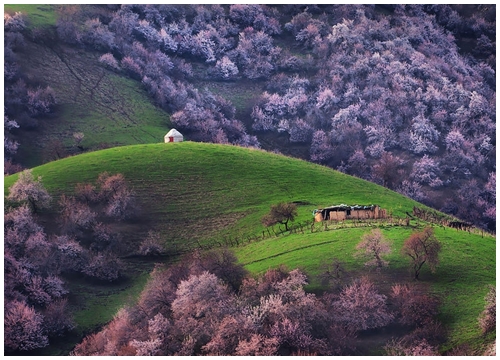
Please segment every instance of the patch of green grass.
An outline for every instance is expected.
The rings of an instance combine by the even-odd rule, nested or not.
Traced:
[[[57,101],[56,109],[52,115],[39,121],[39,127],[36,132],[23,132],[17,140],[21,145],[16,159],[26,166],[33,167],[52,159],[51,143],[55,141],[62,142],[68,153],[73,155],[79,152],[72,135],[77,132],[84,132],[84,139],[81,145],[86,151],[105,147],[136,144],[161,142],[171,126],[169,114],[152,104],[148,95],[139,82],[104,68],[98,60],[100,54],[59,45],[51,49],[43,45],[27,42],[26,56],[20,56],[22,66],[26,69],[26,75],[35,78],[54,89]]]
[[[134,278],[133,280],[123,285],[104,284],[99,286],[86,283],[71,283],[70,289],[71,293],[71,297],[78,297],[78,303],[83,304],[77,310],[73,312],[75,322],[78,324],[77,331],[81,334],[85,334],[94,329],[109,322],[117,312],[121,308],[126,304],[130,304],[134,303],[149,278],[148,273],[143,273]]]
[[[11,14],[13,14],[16,12],[21,12],[27,16],[27,24],[29,28],[34,28],[46,26],[55,26],[57,18],[57,9],[59,5],[37,4],[4,4],[4,12]]]
[[[228,81],[210,81],[204,82],[200,81],[195,84],[201,90],[207,89],[211,92],[224,98],[232,103],[236,110],[237,118],[250,115],[253,106],[256,100],[262,94],[264,86],[264,82],[260,81],[240,80],[236,82]]]
[[[297,201],[308,204],[299,206],[299,215],[296,222],[312,221],[312,210],[334,204],[377,204],[395,216],[403,217],[415,206],[424,206],[385,188],[325,167],[281,155],[227,145],[185,142],[168,144],[160,143],[118,147],[71,157],[33,168],[33,174],[42,176],[42,182],[54,198],[54,204],[62,194],[72,194],[77,183],[86,182],[94,183],[101,172],[122,173],[137,197],[145,221],[133,225],[122,235],[128,244],[136,244],[149,229],[159,231],[168,247],[187,250],[197,246],[197,242],[208,245],[227,237],[245,239],[250,236],[261,235],[264,230],[261,220],[273,203]],[[495,239],[454,230],[435,228],[436,235],[443,245],[440,265],[435,275],[426,270],[421,273],[422,283],[429,284],[432,291],[443,299],[441,318],[449,331],[448,347],[464,342],[477,346],[481,343],[477,317],[482,310],[486,285],[495,282]],[[289,269],[300,268],[307,272],[311,279],[310,290],[320,289],[317,278],[322,263],[336,257],[345,262],[353,276],[365,271],[362,260],[353,258],[354,247],[369,228],[357,228],[310,233],[309,228],[304,228],[304,233],[263,240],[235,248],[238,258],[253,273],[257,274],[284,263]],[[390,268],[383,273],[392,280],[381,284],[387,288],[393,283],[410,280],[407,269],[407,261],[398,252],[413,229],[402,227],[382,227],[383,234],[393,241],[393,253],[389,256]],[[78,313],[78,321],[84,325],[98,322],[96,318],[106,315],[108,320],[128,295],[120,295],[122,289],[103,294],[102,299],[89,297],[89,302],[84,312]],[[16,180],[18,174],[4,177],[4,194]],[[42,215],[46,220],[56,215],[54,209]],[[137,294],[142,286],[133,289],[122,294]]]
[[[360,270],[361,260],[353,257],[355,247],[361,240],[362,234],[371,231],[371,226],[362,228],[351,228],[316,232],[312,234],[308,228],[304,234],[293,234],[249,244],[235,249],[236,255],[250,272],[254,274],[261,274],[284,263],[289,269],[300,268],[311,276],[311,283],[313,287],[319,286],[316,276],[321,272],[320,266],[336,257],[345,264],[347,270]],[[386,238],[396,240],[395,246],[399,246],[397,239],[408,237],[411,232],[411,228],[395,227],[383,231]],[[401,262],[394,250],[387,258],[393,266],[402,267]]]
[[[484,307],[484,297],[488,291],[487,284],[495,284],[495,253],[496,243],[494,237],[477,235],[451,229],[435,227],[435,234],[442,244],[442,251],[440,255],[440,263],[435,274],[431,274],[427,267],[422,271],[420,284],[430,284],[430,291],[442,300],[439,317],[448,331],[448,340],[441,350],[445,351],[464,343],[468,344],[474,349],[479,349],[484,343],[484,338],[481,334],[477,319]],[[355,248],[364,233],[369,232],[370,228],[355,228],[320,232],[316,233],[295,234],[250,244],[235,249],[236,254],[247,270],[256,275],[283,264],[289,269],[300,268],[309,275],[309,290],[322,289],[317,276],[321,273],[321,265],[336,257],[344,263],[347,271],[357,275],[365,271],[362,259],[354,258]],[[386,258],[390,263],[388,269],[384,269],[381,276],[371,275],[381,288],[388,289],[391,284],[398,282],[407,282],[412,281],[408,271],[408,261],[400,253],[401,247],[413,230],[405,227],[381,228],[385,237],[392,241],[393,252]]]

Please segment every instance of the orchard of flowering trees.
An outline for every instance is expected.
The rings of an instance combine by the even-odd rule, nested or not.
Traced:
[[[131,251],[122,247],[119,241],[119,234],[111,227],[118,222],[134,217],[137,210],[133,193],[121,174],[101,173],[95,184],[78,184],[75,190],[75,196],[62,195],[56,205],[43,185],[41,177],[35,178],[29,169],[21,172],[17,181],[9,190],[4,218],[4,295],[5,305],[4,324],[5,338],[4,345],[7,353],[16,353],[45,347],[54,339],[65,335],[76,326],[68,309],[67,296],[69,291],[63,279],[66,275],[77,275],[92,281],[103,283],[114,282],[122,277],[123,267],[118,255]],[[48,208],[57,213],[56,217],[48,221],[51,231],[47,232],[41,224],[47,223],[47,219],[41,220],[43,210]],[[161,252],[161,243],[157,239],[155,249]]]
[[[19,63],[19,52],[23,51],[26,43],[25,36],[26,24],[24,14],[17,12],[13,15],[5,14],[4,19],[4,130],[4,174],[16,173],[22,169],[21,165],[13,163],[12,158],[17,152],[20,144],[17,140],[18,129],[33,129],[37,128],[39,120],[45,117],[54,110],[57,103],[57,97],[54,90],[49,86],[37,82],[25,75]]]
[[[302,153],[305,158],[378,183],[456,216],[465,216],[479,226],[494,230],[494,222],[490,215],[496,201],[484,187],[495,170],[495,51],[495,17],[491,7],[468,8],[464,6],[434,5],[363,6],[359,5],[250,5],[135,5],[109,6],[108,16],[77,14],[86,19],[81,28],[71,28],[71,22],[77,15],[61,17],[58,28],[60,38],[70,44],[88,47],[103,52],[100,60],[104,66],[140,80],[157,104],[172,113],[172,124],[188,133],[193,140],[260,147],[258,138],[265,134],[286,135],[289,143],[279,150],[287,153],[289,147],[299,146],[310,150]],[[255,106],[239,119],[235,119],[235,109],[229,101],[193,85],[197,80],[238,81],[245,78],[259,81],[265,91],[256,97]],[[458,47],[462,36],[473,37],[477,43],[477,50],[467,55]],[[476,180],[477,194],[472,200],[459,197],[470,184],[471,179]],[[465,12],[475,10],[473,17],[464,16]],[[463,214],[466,207],[475,209],[472,213]],[[15,143],[6,139],[6,145],[15,148]]]
[[[298,355],[356,355],[356,338],[362,331],[382,328],[389,325],[403,324],[408,331],[404,337],[390,341],[386,346],[388,353],[402,352],[417,355],[420,348],[425,348],[427,354],[438,355],[437,349],[445,334],[436,318],[439,301],[414,285],[400,284],[393,285],[389,296],[383,295],[370,279],[364,277],[345,282],[340,289],[332,289],[322,295],[307,293],[303,288],[308,282],[306,275],[298,269],[289,271],[282,267],[269,270],[258,278],[249,277],[228,250],[213,251],[188,255],[180,262],[167,268],[158,265],[152,273],[151,278],[134,306],[121,309],[110,323],[99,332],[89,335],[73,350],[72,354],[81,356],[98,355],[102,356],[123,355],[210,355],[214,356],[235,355],[243,356]]]
[[[304,158],[380,184],[487,229],[494,230],[495,199],[486,188],[495,170],[495,7],[491,5],[215,5],[155,5],[127,4],[103,6],[68,6],[60,9],[57,24],[57,38],[68,45],[98,52],[101,66],[140,81],[156,104],[170,113],[172,126],[182,130],[191,140],[260,147],[263,138],[267,149],[297,154]],[[35,126],[41,117],[53,110],[58,96],[53,89],[42,84],[27,84],[15,60],[25,41],[26,27],[21,14],[4,18],[5,42],[6,115],[4,120],[6,156],[15,153],[19,145],[14,134],[21,129]],[[203,82],[237,82],[248,79],[259,85],[262,90],[253,94],[245,110],[237,112],[231,101],[205,89]],[[472,198],[459,196],[472,186],[477,188]],[[19,170],[11,161],[6,161],[6,172]],[[472,51],[463,45],[465,36],[473,45]]]

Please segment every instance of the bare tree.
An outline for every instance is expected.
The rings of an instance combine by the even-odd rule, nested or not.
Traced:
[[[330,262],[323,264],[321,267],[323,271],[319,276],[322,285],[325,286],[329,285],[330,286],[338,285],[342,282],[342,278],[345,276],[346,272],[344,263],[337,258],[333,258]]]
[[[432,272],[434,272],[439,262],[438,256],[441,249],[441,244],[435,236],[432,227],[426,227],[423,231],[414,233],[406,240],[401,251],[402,254],[410,258],[410,265],[413,271],[415,280],[419,279],[420,272],[424,264],[428,264]]]
[[[265,215],[262,219],[262,223],[266,226],[271,226],[277,224],[277,223],[285,225],[285,230],[288,230],[288,224],[291,220],[293,222],[295,218],[298,214],[297,209],[297,205],[293,203],[280,203],[275,205],[272,205],[269,213]]]
[[[375,178],[381,182],[383,186],[393,189],[398,183],[401,177],[400,168],[403,162],[397,155],[393,155],[389,152],[384,152],[381,157],[379,162],[373,166],[372,173]]]
[[[358,251],[355,255],[363,257],[370,259],[364,264],[367,266],[374,266],[379,269],[388,265],[388,261],[383,259],[382,256],[391,252],[390,244],[384,237],[382,233],[379,229],[374,229],[369,233],[363,234],[361,242],[357,244],[356,248]]]

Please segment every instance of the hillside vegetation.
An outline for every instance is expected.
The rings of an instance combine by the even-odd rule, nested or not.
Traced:
[[[475,348],[481,348],[484,340],[477,323],[477,318],[484,307],[483,299],[488,290],[487,285],[495,282],[495,240],[492,236],[484,238],[480,236],[447,228],[434,228],[436,235],[443,245],[441,260],[436,274],[431,274],[427,268],[422,283],[430,287],[432,293],[438,295],[442,300],[439,317],[448,330],[448,340],[441,350],[449,350],[455,346],[466,343]],[[316,233],[296,234],[251,244],[235,249],[238,258],[252,274],[262,274],[269,269],[284,265],[291,269],[299,268],[309,275],[309,291],[322,289],[319,278],[325,266],[335,257],[343,262],[348,275],[342,280],[344,285],[366,271],[361,261],[353,256],[356,251],[355,247],[360,242],[362,235],[370,230],[366,228],[334,230]],[[382,228],[383,235],[393,242],[393,252],[386,258],[390,263],[388,268],[379,273],[374,271],[370,276],[376,284],[387,292],[391,285],[409,280],[408,261],[399,254],[403,243],[415,229],[399,227],[397,228]]]
[[[97,54],[54,44],[49,45],[27,42],[22,54],[38,53],[38,56],[22,56],[22,68],[26,76],[37,79],[39,83],[48,84],[56,92],[57,108],[49,118],[37,120],[36,137],[33,131],[19,133],[16,139],[22,144],[16,156],[24,165],[30,167],[86,150],[141,143],[155,143],[161,140],[170,127],[169,115],[151,103],[146,93],[137,82],[105,68],[99,63]],[[83,133],[84,139],[78,144],[72,136],[76,133]]]
[[[73,194],[76,183],[93,182],[104,171],[123,174],[136,194],[142,210],[147,216],[147,228],[161,231],[168,241],[182,247],[190,247],[198,240],[208,242],[223,235],[238,236],[258,235],[263,230],[260,219],[273,203],[295,201],[308,204],[299,206],[299,222],[312,219],[312,209],[335,204],[377,204],[396,216],[404,217],[417,203],[383,187],[327,168],[295,159],[258,150],[249,150],[232,146],[185,142],[172,144],[152,144],[118,147],[80,155],[60,160],[34,168],[33,175],[42,177],[44,185],[57,199],[61,194]],[[17,175],[5,177],[5,192],[16,181]]]
[[[4,6],[4,251],[5,345],[7,353],[35,355],[100,355],[341,355],[392,354],[434,355],[481,354],[495,337],[495,238],[487,232],[496,230],[495,45],[496,5],[170,5],[67,5],[13,4]],[[313,222],[313,210],[342,203],[352,205],[378,204],[389,216],[380,221]],[[354,256],[359,242],[370,232],[389,241],[388,267],[369,272],[362,259]],[[421,273],[408,273],[407,241],[427,233],[440,257],[427,259]],[[268,212],[278,208],[298,210],[294,222],[279,225]],[[349,293],[367,298],[356,303],[373,307],[362,315],[341,298]],[[189,142],[161,144],[164,134],[175,126]],[[343,276],[325,285],[325,274],[331,277],[332,265],[344,268]],[[408,295],[395,295],[393,285],[410,283]],[[355,323],[366,316],[380,317],[370,325]],[[405,323],[404,306],[418,319]],[[434,223],[422,220],[421,214],[435,218]]]
[[[377,183],[484,229],[495,230],[494,186],[495,182],[495,7],[491,5],[253,5],[127,5],[9,6],[5,26],[6,153],[8,162],[6,173],[16,172],[12,162],[30,166],[78,152],[110,146],[154,142],[170,127],[178,128],[191,140],[259,147],[310,160]],[[25,15],[12,14],[16,10],[24,11]],[[33,130],[41,123],[39,134]]]
[[[396,217],[405,217],[417,203],[385,188],[318,165],[280,155],[232,146],[185,142],[170,144],[153,144],[118,147],[80,155],[52,162],[33,169],[33,175],[42,177],[43,183],[53,197],[53,208],[40,214],[48,232],[58,232],[54,219],[58,211],[56,204],[62,194],[71,195],[77,183],[93,183],[101,172],[122,173],[135,194],[140,210],[137,221],[120,224],[115,230],[120,232],[127,251],[133,254],[149,229],[159,231],[169,254],[176,254],[196,248],[200,245],[212,247],[225,238],[238,238],[246,243],[248,238],[260,236],[264,229],[260,218],[269,211],[270,205],[280,202],[295,202],[299,204],[299,215],[296,222],[312,221],[312,209],[339,203],[356,204],[377,204]],[[443,298],[441,317],[450,334],[450,339],[444,350],[458,344],[467,343],[478,348],[483,343],[476,320],[483,306],[486,284],[495,282],[495,239],[449,229],[435,228],[436,235],[443,244],[442,261],[435,276],[424,270],[423,281],[430,285],[432,292]],[[353,249],[368,228],[358,228],[312,232],[306,227],[304,233],[260,240],[234,248],[239,260],[253,274],[257,275],[283,264],[290,269],[299,267],[309,275],[310,289],[315,291],[323,289],[317,277],[324,263],[336,256],[344,261],[352,278],[364,271],[362,261],[352,258]],[[93,284],[73,277],[67,279],[72,307],[80,334],[110,320],[122,303],[136,298],[145,281],[145,274],[151,270],[154,259],[139,261],[124,257],[127,264],[125,281],[114,286]],[[411,232],[409,227],[382,227],[383,234],[394,242],[389,269],[383,271],[382,275],[373,274],[376,283],[386,288],[393,283],[409,280],[406,260],[399,255],[399,249]],[[5,177],[4,189],[6,194],[19,175]]]

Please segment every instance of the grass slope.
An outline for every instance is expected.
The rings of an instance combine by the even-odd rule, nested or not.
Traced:
[[[377,204],[394,215],[403,217],[417,203],[383,187],[338,172],[331,169],[300,160],[262,151],[224,145],[184,142],[169,144],[148,144],[118,147],[67,158],[33,168],[33,174],[42,176],[42,181],[53,197],[55,204],[60,194],[71,194],[76,184],[82,182],[94,182],[100,172],[122,173],[136,194],[142,211],[141,221],[127,226],[123,237],[133,251],[149,228],[161,232],[167,247],[188,250],[199,243],[210,244],[227,236],[244,238],[261,234],[264,229],[259,221],[273,203],[295,201],[300,202],[298,221],[312,221],[312,209],[335,204]],[[435,229],[443,245],[442,263],[436,275],[422,273],[423,280],[432,286],[433,291],[443,296],[443,319],[451,330],[450,343],[478,342],[477,317],[483,306],[482,300],[486,292],[485,284],[495,282],[495,242],[493,238],[485,238],[449,229]],[[236,249],[238,257],[252,273],[259,273],[280,264],[286,264],[290,269],[299,267],[311,274],[312,289],[319,287],[315,277],[322,262],[336,256],[347,262],[350,271],[359,273],[363,267],[361,260],[352,258],[354,246],[368,229],[355,228],[342,230],[298,234],[256,242]],[[120,300],[133,295],[145,281],[144,273],[152,264],[143,264],[141,268],[133,272],[126,286],[119,286],[111,292],[95,288],[88,290],[81,284],[72,285],[76,292],[89,299],[99,293],[100,301],[88,301],[75,316],[80,325],[89,328],[101,322],[94,313],[113,315]],[[409,228],[384,228],[384,234],[394,242],[395,249],[391,258],[391,281],[407,281],[406,261],[399,256],[399,249],[410,232]],[[17,175],[5,177],[4,192],[16,181]],[[45,217],[54,216],[55,209],[44,213]]]
[[[87,149],[93,150],[103,147],[160,142],[170,128],[169,114],[154,105],[139,82],[104,68],[98,60],[99,54],[62,45],[48,46],[27,41],[27,45],[20,57],[22,69],[27,76],[53,88],[55,92],[58,105],[51,117],[39,120],[39,128],[34,132],[22,132],[18,140],[20,144],[18,159],[29,168],[47,161],[50,157],[50,143],[55,140],[61,141],[69,153],[78,152],[73,137],[74,132],[83,132],[85,137],[81,145]]]
[[[484,308],[484,299],[488,284],[495,284],[495,238],[488,236],[483,238],[479,235],[447,228],[434,227],[435,234],[442,244],[440,264],[434,275],[426,268],[422,271],[420,285],[429,286],[431,292],[438,296],[442,301],[440,318],[447,329],[449,338],[442,350],[447,350],[459,344],[466,343],[478,350],[484,345],[485,338],[481,334],[477,319]],[[330,261],[335,257],[344,262],[348,275],[345,280],[346,283],[366,271],[362,260],[354,257],[355,247],[364,233],[369,232],[370,228],[353,228],[312,233],[296,234],[250,244],[235,249],[236,255],[249,271],[255,274],[259,274],[283,264],[289,269],[300,268],[308,274],[310,282],[309,290],[321,290],[318,276],[321,272],[321,265]],[[389,293],[391,284],[411,281],[407,260],[400,255],[400,249],[414,229],[403,227],[381,227],[384,236],[393,243],[393,251],[387,258],[391,264],[380,273],[371,273],[370,276],[383,292]]]
[[[56,26],[56,15],[57,5],[37,4],[4,4],[4,12],[12,15],[16,12],[20,12],[27,15],[27,24],[28,28],[32,28],[48,26]]]
[[[376,204],[396,215],[403,216],[417,203],[383,187],[338,172],[331,169],[295,159],[258,150],[249,150],[233,146],[185,142],[172,144],[148,144],[119,147],[83,154],[42,165],[33,169],[33,174],[42,176],[43,183],[56,198],[62,193],[71,194],[76,184],[82,182],[94,182],[100,172],[122,173],[136,193],[142,208],[147,214],[153,227],[164,233],[168,241],[181,245],[193,245],[193,240],[210,241],[223,235],[238,236],[256,235],[262,232],[261,218],[269,209],[270,205],[284,201],[299,201],[311,204],[306,206],[299,206],[299,221],[310,220],[312,210],[319,207],[342,203],[355,204]],[[17,180],[17,175],[5,177],[5,192]]]

